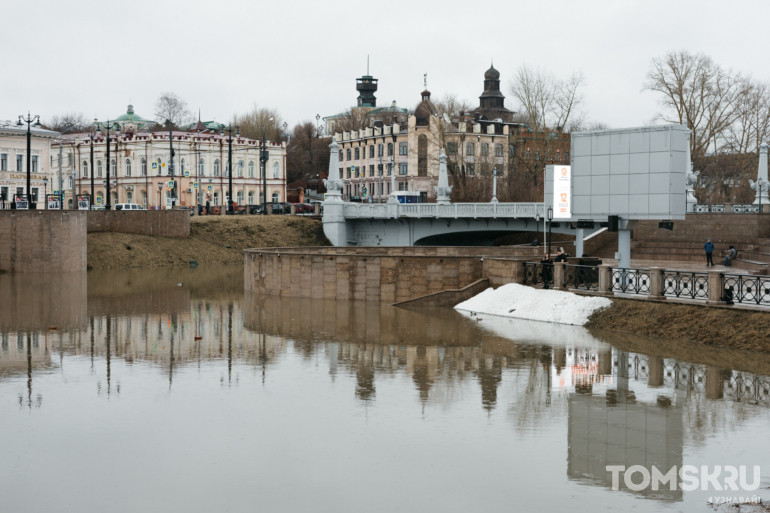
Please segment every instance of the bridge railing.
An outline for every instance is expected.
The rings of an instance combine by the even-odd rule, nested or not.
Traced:
[[[421,218],[535,218],[538,214],[542,220],[545,216],[545,208],[543,203],[455,203],[444,205],[433,203],[399,204],[394,206],[390,204],[345,203],[343,211],[345,218],[369,218],[382,219],[394,217]]]
[[[563,281],[562,285],[566,289],[581,289],[598,291],[599,287],[599,266],[594,266],[564,264]]]
[[[724,289],[728,289],[732,291],[733,295],[733,301],[740,303],[754,303],[758,305],[770,305],[770,276],[729,274],[725,274],[722,281]]]

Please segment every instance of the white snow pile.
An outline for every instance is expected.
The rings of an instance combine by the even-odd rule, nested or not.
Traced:
[[[507,284],[496,289],[490,288],[468,300],[455,306],[456,310],[464,311],[477,316],[481,314],[491,315],[581,326],[585,324],[592,313],[611,305],[609,298],[599,297],[580,296],[570,292],[554,290],[544,290],[518,284]]]

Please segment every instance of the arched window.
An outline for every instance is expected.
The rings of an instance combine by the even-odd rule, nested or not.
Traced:
[[[253,161],[250,161],[248,167],[248,175],[251,179],[252,178],[255,176],[255,165]]]
[[[394,148],[393,146],[393,143],[388,143],[387,148],[387,155],[392,157]]]
[[[226,159],[225,166],[223,172],[223,176],[226,177],[230,176],[230,163],[229,158],[227,161]]]
[[[126,193],[126,197],[127,203],[132,203],[133,201],[133,194],[130,190]]]
[[[88,163],[87,161],[83,161],[82,164],[82,175],[84,178],[88,178]]]
[[[239,160],[238,163],[238,177],[243,177],[244,169],[244,162],[243,160]]]
[[[126,169],[125,172],[125,176],[131,177],[131,163],[130,159],[126,159],[125,164]]]
[[[219,159],[215,159],[214,164],[214,176],[220,176],[220,163]]]
[[[102,177],[102,164],[101,160],[98,160],[97,163],[97,177],[100,178]]]
[[[112,159],[111,162],[110,166],[111,168],[110,172],[112,177],[116,177],[117,173],[117,164],[115,159]]]
[[[272,202],[275,203],[279,202],[279,194],[276,192],[275,191],[272,195]]]
[[[145,158],[141,158],[140,162],[141,174],[142,176],[146,176],[147,174],[147,163]]]
[[[427,151],[428,147],[427,140],[427,136],[423,134],[418,137],[418,176],[423,177],[427,177],[427,170],[428,158]]]
[[[201,176],[205,176],[205,172],[204,159],[202,158],[200,158],[198,164],[198,174]]]
[[[279,173],[279,166],[278,162],[275,162],[273,166],[273,178],[277,179],[280,178]]]

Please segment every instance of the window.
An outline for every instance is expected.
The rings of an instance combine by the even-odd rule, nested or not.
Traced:
[[[117,164],[115,159],[112,159],[111,162],[110,166],[111,166],[110,174],[112,177],[116,177],[117,173]]]
[[[8,167],[8,155],[6,154],[0,154],[0,171],[6,171],[8,170],[7,165]]]
[[[394,151],[393,144],[394,143],[388,143],[387,148],[387,154],[388,156],[392,156]]]
[[[374,145],[371,145],[369,148],[369,158],[374,158],[375,156],[375,149]]]
[[[466,155],[469,156],[474,156],[475,154],[475,144],[471,142],[467,142],[469,143],[466,143]]]
[[[226,177],[230,176],[230,163],[229,159],[227,160],[226,160],[223,172],[223,176]]]
[[[457,153],[457,143],[453,142],[448,142],[447,145],[447,154],[450,155],[456,155]]]
[[[161,158],[158,158],[157,161],[157,170],[158,176],[160,176],[162,171],[162,163]]]
[[[198,174],[201,176],[205,176],[205,166],[204,159],[200,158],[198,162]]]
[[[97,163],[97,177],[100,178],[102,177],[102,164],[101,160],[98,160]]]
[[[339,150],[339,161],[342,161],[343,159],[343,150]]]
[[[146,176],[147,174],[147,163],[145,158],[141,158],[140,163],[140,170],[141,176]]]
[[[349,161],[351,160],[351,153],[352,153],[350,148],[348,148],[346,154],[347,157],[346,160]]]
[[[243,160],[239,160],[238,163],[238,177],[243,177],[244,169],[244,162]]]
[[[87,161],[83,161],[82,164],[82,175],[84,178],[88,178],[88,163]]]
[[[475,167],[474,163],[470,163],[466,164],[466,171],[468,175],[474,176],[475,174]]]
[[[254,161],[250,161],[248,167],[248,176],[251,178],[255,177],[255,165]]]
[[[417,161],[418,169],[418,176],[423,177],[427,177],[427,166],[428,162],[427,151],[427,136],[423,134],[418,137],[418,163]]]
[[[73,188],[73,179],[71,175],[70,175],[68,179],[68,188],[71,189]]]
[[[405,162],[400,162],[398,165],[399,171],[399,175],[407,175],[408,173],[408,164]]]
[[[73,161],[73,157],[71,153],[68,153],[67,156],[68,166],[72,166]]]
[[[382,157],[383,156],[384,146],[381,142],[380,144],[378,144],[377,156],[380,157]]]
[[[220,176],[220,163],[219,159],[215,159],[214,164],[214,176]]]
[[[494,145],[495,157],[503,157],[503,145],[501,144],[496,144]]]
[[[16,155],[16,171],[21,172],[24,170],[23,167],[23,155]]]
[[[360,166],[352,166],[354,169],[355,173],[355,177],[358,178],[360,177]]]
[[[130,177],[131,175],[132,170],[131,169],[131,161],[128,159],[126,159],[125,165],[126,169],[125,176],[126,176]]]
[[[185,168],[185,159],[181,159],[180,162],[180,175],[183,176],[184,176]]]
[[[355,150],[355,160],[359,160],[360,158],[360,148],[356,147]]]
[[[253,191],[249,191],[248,194],[248,204],[254,204],[254,193]]]
[[[399,143],[399,155],[408,155],[408,143],[404,142],[400,142],[402,143]]]
[[[374,176],[374,165],[370,165],[369,168],[369,176]]]
[[[237,191],[236,200],[239,205],[243,204],[243,191]]]
[[[489,144],[487,143],[481,143],[480,146],[480,155],[484,157],[488,156],[489,154]]]
[[[31,164],[32,172],[37,172],[39,171],[38,166],[38,156],[34,154],[31,158]],[[69,165],[72,165],[71,161]]]
[[[272,202],[275,203],[279,202],[279,194],[276,192],[275,191],[272,195]]]
[[[280,178],[279,170],[279,166],[278,162],[274,162],[273,167],[273,178],[276,179]]]

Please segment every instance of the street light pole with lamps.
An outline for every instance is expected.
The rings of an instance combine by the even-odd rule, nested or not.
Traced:
[[[25,122],[27,124],[26,145],[26,161],[27,166],[26,183],[26,190],[27,194],[28,208],[36,208],[37,205],[33,206],[31,191],[31,126],[40,127],[39,115],[31,116],[28,111],[28,116],[19,115],[17,125],[22,127]]]
[[[227,212],[228,216],[233,214],[232,181],[232,140],[233,132],[235,132],[236,138],[240,138],[239,126],[228,126],[221,129],[220,134],[223,137],[226,131],[228,134],[228,170],[227,168],[228,176],[228,189]]]
[[[266,147],[266,129],[264,125],[263,128],[262,139],[260,149],[260,162],[263,181],[263,215],[267,215],[267,191],[266,168],[266,163],[269,159],[269,153]],[[275,119],[271,117],[268,120],[269,123]]]
[[[111,173],[110,146],[111,146],[110,137],[110,130],[120,133],[120,125],[115,122],[110,122],[109,120],[105,123],[100,122],[96,119],[94,119],[94,125],[96,128],[96,133],[101,134],[102,129],[106,130],[106,161],[107,166],[106,181],[106,199],[105,210],[111,210],[111,185],[110,181]]]
[[[159,195],[158,210],[161,210],[162,202],[162,192],[163,186],[162,177],[161,180],[158,184]]]
[[[44,177],[43,179],[44,185],[44,197],[45,207],[47,210],[47,191],[48,177]]]
[[[95,172],[94,167],[94,146],[93,148],[94,132],[89,133],[90,145],[90,180],[91,184],[90,201],[90,208],[92,208],[94,203],[94,176]]]
[[[550,256],[551,252],[551,231],[553,215],[553,208],[549,207],[547,211],[548,225],[548,253]]]

